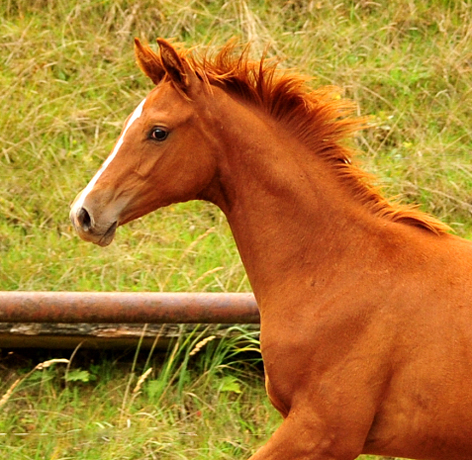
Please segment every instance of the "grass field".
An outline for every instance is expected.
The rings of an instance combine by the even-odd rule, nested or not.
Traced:
[[[281,66],[314,76],[313,85],[335,84],[359,104],[359,113],[371,116],[372,127],[358,136],[359,158],[367,170],[376,174],[387,195],[397,195],[448,222],[458,235],[472,237],[472,168],[470,160],[472,141],[472,1],[317,1],[49,0],[5,0],[0,3],[0,98],[3,110],[0,114],[0,290],[147,291],[248,291],[249,286],[227,224],[220,211],[206,203],[189,203],[166,208],[119,229],[114,244],[104,249],[82,242],[74,235],[68,220],[69,203],[91,178],[109,152],[127,115],[152,87],[134,64],[132,40],[135,35],[152,43],[157,36],[172,37],[191,45],[220,46],[233,36],[252,43],[252,55],[257,59],[267,46],[268,54],[282,60]],[[62,459],[247,458],[276,428],[280,419],[265,399],[260,364],[247,362],[232,340],[204,345],[194,356],[189,354],[204,337],[183,338],[167,356],[127,353],[121,355],[77,353],[69,364],[58,363],[33,371],[37,363],[71,356],[51,353],[30,356],[2,350],[0,360],[0,451],[13,459]],[[152,367],[142,383],[140,377]]]

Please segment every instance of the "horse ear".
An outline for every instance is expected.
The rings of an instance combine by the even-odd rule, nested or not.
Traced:
[[[188,91],[190,84],[189,72],[190,68],[185,60],[181,58],[173,46],[169,42],[159,37],[157,40],[160,48],[160,56],[162,64],[167,74],[176,86],[185,93]]]
[[[135,54],[138,65],[145,75],[149,77],[156,85],[160,82],[165,75],[165,70],[158,55],[152,51],[152,49],[148,46],[143,46],[138,38],[135,38]]]

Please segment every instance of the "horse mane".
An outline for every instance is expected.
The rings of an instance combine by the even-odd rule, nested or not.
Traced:
[[[333,86],[324,86],[314,90],[308,84],[309,78],[290,72],[278,70],[276,60],[263,58],[259,61],[249,60],[249,46],[245,47],[241,53],[235,53],[235,42],[229,42],[215,56],[209,56],[208,51],[199,54],[192,51],[177,47],[177,52],[181,58],[185,59],[198,77],[209,85],[216,85],[231,93],[259,107],[287,128],[315,154],[327,161],[337,172],[341,180],[348,184],[364,205],[371,209],[374,214],[394,222],[399,222],[425,229],[438,235],[448,232],[450,228],[445,224],[412,206],[401,204],[387,200],[373,184],[373,177],[354,164],[355,150],[345,144],[346,140],[367,126],[367,117],[352,116],[356,106],[353,102],[340,97],[340,89]],[[160,58],[147,47],[147,51],[154,54],[153,58]]]

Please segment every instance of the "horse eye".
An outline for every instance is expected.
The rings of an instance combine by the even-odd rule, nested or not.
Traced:
[[[157,127],[156,127],[152,129],[150,134],[150,138],[157,141],[163,141],[167,138],[168,134],[168,130],[167,132],[165,129]]]

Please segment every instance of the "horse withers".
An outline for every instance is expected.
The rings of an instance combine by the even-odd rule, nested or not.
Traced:
[[[125,122],[124,128],[110,156],[71,206],[71,221],[82,239],[104,246],[111,243],[119,226],[168,204],[196,199],[210,201],[222,209],[230,225],[260,309],[261,319],[261,344],[268,396],[285,420],[267,443],[251,459],[256,460],[351,460],[364,453],[434,460],[472,459],[472,389],[468,382],[472,372],[472,244],[448,233],[447,227],[428,215],[387,201],[351,159],[353,152],[344,141],[366,122],[352,116],[353,104],[338,97],[332,86],[310,91],[303,77],[278,71],[274,62],[248,60],[246,51],[237,57],[229,45],[214,57],[198,57],[159,38],[159,54],[136,40],[136,61],[155,86]]]

